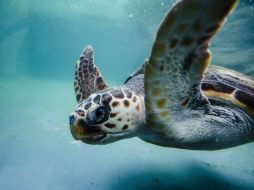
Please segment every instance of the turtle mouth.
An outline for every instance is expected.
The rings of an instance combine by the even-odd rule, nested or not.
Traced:
[[[127,132],[106,132],[108,133],[102,132],[104,133],[92,134],[86,135],[81,138],[80,140],[85,143],[88,144],[106,144],[125,138],[123,137],[128,138],[129,133]]]
[[[84,136],[80,139],[82,142],[90,144],[93,144],[97,142],[102,140],[102,139],[106,138],[107,134],[105,133],[101,133],[103,134],[92,134]]]
[[[86,139],[95,141],[96,140],[100,140],[107,135],[106,134],[106,133],[101,130],[99,126],[94,126],[88,125],[84,120],[80,120],[75,123],[71,124],[70,123],[70,127],[72,135],[74,139],[79,140]]]
[[[126,135],[127,132],[119,131],[121,132],[106,132],[102,130],[100,126],[96,126],[90,125],[84,120],[83,119],[78,120],[78,121],[70,123],[70,127],[71,133],[73,137],[75,140],[79,140],[87,144],[103,144],[108,143],[104,140],[107,139],[111,139],[115,137],[119,139],[122,138],[123,135]]]

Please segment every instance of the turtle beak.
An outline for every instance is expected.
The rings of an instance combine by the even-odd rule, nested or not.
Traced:
[[[83,127],[79,124],[81,122],[76,122],[80,120],[75,114],[71,114],[69,117],[69,122],[71,133],[74,139],[76,140],[80,140],[82,137],[83,135],[84,137],[84,132],[85,132]]]
[[[69,117],[69,121],[71,133],[74,139],[77,140],[83,140],[90,137],[95,135],[97,134],[101,134],[103,133],[98,126],[92,126],[87,123],[85,119],[81,117],[77,114],[74,111]]]

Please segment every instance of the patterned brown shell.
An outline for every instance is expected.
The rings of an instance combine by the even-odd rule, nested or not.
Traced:
[[[94,63],[94,60],[93,49],[90,45],[85,48],[80,57],[76,65],[75,71],[74,90],[75,88],[76,98],[78,102],[80,102],[91,94],[97,91],[107,88],[107,86],[97,67]]]
[[[234,104],[250,113],[252,115],[254,115],[254,78],[249,76],[246,76],[238,72],[223,68],[214,66],[210,68],[209,68],[201,85],[203,93],[208,97],[215,98],[228,101]]]

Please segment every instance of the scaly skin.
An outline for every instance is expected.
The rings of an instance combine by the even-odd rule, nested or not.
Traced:
[[[203,107],[198,107],[195,109],[186,109],[183,113],[179,114],[174,117],[174,122],[165,127],[160,130],[152,128],[146,125],[144,101],[144,75],[141,73],[128,81],[124,86],[110,89],[92,94],[87,99],[80,103],[71,115],[75,117],[75,121],[71,122],[71,130],[74,138],[89,144],[108,144],[119,140],[136,136],[147,142],[166,147],[171,147],[189,149],[200,149],[213,150],[232,147],[246,143],[254,140],[254,118],[244,110],[229,102],[209,97],[210,104]],[[91,117],[96,117],[94,111],[103,106],[108,107],[106,110],[106,117],[99,122],[91,124],[86,120]],[[203,80],[207,82],[214,83],[209,76]],[[216,75],[214,68],[209,71]],[[85,121],[82,123],[78,122]]]
[[[239,73],[225,69],[212,67],[208,68],[211,58],[209,47],[211,40],[224,24],[227,17],[236,5],[237,0],[179,0],[168,13],[161,24],[156,35],[149,59],[134,74],[130,76],[124,85],[116,88],[109,88],[99,71],[98,67],[94,63],[93,50],[90,45],[83,51],[77,63],[74,83],[76,95],[79,104],[70,115],[70,125],[72,134],[74,138],[89,144],[108,144],[126,138],[137,136],[143,140],[160,146],[202,150],[214,150],[232,147],[253,141],[254,137],[254,82],[253,78],[245,76]]]

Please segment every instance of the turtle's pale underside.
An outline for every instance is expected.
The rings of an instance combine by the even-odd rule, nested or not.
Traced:
[[[136,136],[147,142],[161,146],[191,149],[213,150],[227,148],[254,141],[254,82],[253,78],[225,68],[212,66],[208,67],[211,59],[211,54],[208,49],[210,41],[223,25],[227,17],[236,5],[237,0],[181,0],[176,3],[165,17],[159,28],[148,60],[129,77],[122,86],[114,87],[109,87],[104,80],[94,62],[92,46],[86,46],[77,63],[74,84],[78,105],[70,116],[70,124],[71,132],[74,138],[89,144],[107,144],[118,140]]]

